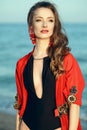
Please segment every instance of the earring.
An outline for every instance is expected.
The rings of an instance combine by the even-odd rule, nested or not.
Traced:
[[[30,27],[29,34],[30,34],[30,38],[32,42],[32,44],[36,44],[36,38],[32,27]]]
[[[50,39],[49,46],[53,46],[54,40],[52,39]]]
[[[51,42],[50,41],[49,46],[53,46],[53,42]]]

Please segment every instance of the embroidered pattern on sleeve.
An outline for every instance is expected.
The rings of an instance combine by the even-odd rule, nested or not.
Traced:
[[[76,95],[77,91],[76,86],[72,86],[72,88],[70,90],[70,95],[68,96],[68,100],[67,98],[69,104],[74,103],[76,100]]]

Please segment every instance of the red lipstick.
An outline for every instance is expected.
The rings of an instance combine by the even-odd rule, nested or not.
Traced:
[[[49,31],[47,30],[41,30],[41,33],[47,33]]]

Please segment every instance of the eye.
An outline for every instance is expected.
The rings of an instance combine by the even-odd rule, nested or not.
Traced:
[[[41,21],[41,19],[37,19],[34,21],[39,22]]]
[[[50,19],[49,22],[54,22],[54,20],[52,19]]]

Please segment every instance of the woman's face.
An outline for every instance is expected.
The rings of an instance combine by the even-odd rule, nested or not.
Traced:
[[[43,39],[50,39],[51,35],[52,36],[54,28],[55,20],[54,14],[53,13],[50,9],[46,8],[40,8],[36,10],[33,17],[33,27],[36,38]]]

